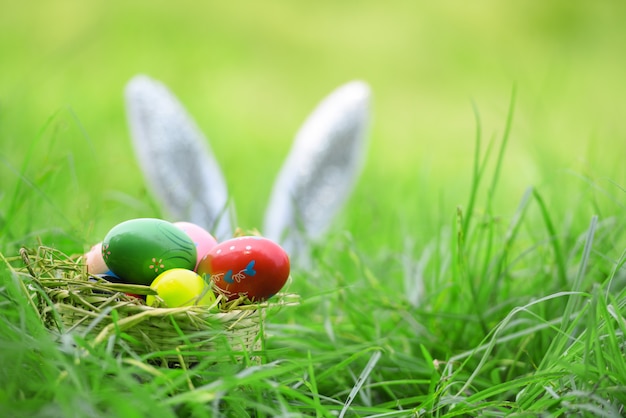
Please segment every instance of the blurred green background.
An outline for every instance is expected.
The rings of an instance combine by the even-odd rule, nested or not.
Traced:
[[[253,2],[57,1],[4,2],[0,16],[0,205],[4,236],[12,244],[29,237],[49,235],[53,241],[67,234],[81,246],[100,239],[114,223],[134,216],[158,216],[159,212],[147,194],[131,148],[122,94],[126,82],[137,73],[146,73],[169,86],[202,128],[221,164],[244,228],[259,227],[273,181],[300,125],[320,100],[336,87],[355,78],[367,81],[373,90],[373,116],[367,164],[357,188],[341,220],[356,237],[376,246],[398,236],[398,231],[427,235],[442,221],[452,219],[455,205],[465,204],[469,191],[475,141],[476,122],[472,102],[479,111],[484,143],[502,134],[513,85],[517,87],[514,122],[501,179],[500,203],[503,212],[513,210],[527,186],[545,187],[550,204],[568,206],[601,190],[624,202],[626,134],[624,119],[626,88],[626,2],[620,1],[446,1],[438,2],[416,1],[278,1]],[[561,199],[569,189],[578,198]]]

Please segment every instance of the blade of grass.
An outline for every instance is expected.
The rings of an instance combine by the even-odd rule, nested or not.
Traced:
[[[587,232],[585,243],[583,250],[582,257],[576,277],[572,287],[572,291],[577,292],[582,290],[582,285],[587,269],[587,265],[593,244],[593,240],[596,229],[598,219],[597,216],[593,216]],[[579,310],[583,300],[578,296],[574,295],[568,300],[563,317],[563,321],[561,325],[561,329],[564,330],[570,326],[569,317],[573,312]]]
[[[320,416],[319,412],[322,408],[316,379],[316,374],[313,365],[314,364],[312,356],[310,349],[307,354],[309,362],[308,367],[308,378],[306,384],[310,391],[312,396],[316,412],[316,416]]]
[[[566,263],[556,231],[547,207],[543,199],[537,190],[533,188],[533,196],[536,202],[538,203],[553,249],[559,282],[561,289],[566,289],[567,287]]]
[[[525,192],[517,208],[507,229],[502,248],[497,257],[495,262],[496,270],[493,275],[492,285],[488,286],[489,292],[488,299],[493,306],[496,303],[498,298],[508,297],[508,292],[503,296],[501,292],[504,272],[506,272],[508,256],[512,248],[527,211],[533,188],[528,188]]]
[[[503,134],[501,139],[499,151],[495,162],[495,166],[491,184],[487,191],[486,208],[486,212],[490,222],[493,218],[493,204],[497,187],[501,174],[501,168],[503,163],[505,151],[509,140],[513,120],[517,90],[515,84],[512,89],[509,107],[507,117]],[[487,277],[489,266],[491,262],[491,255],[493,250],[494,228],[488,228],[487,233],[487,237],[486,250],[483,259],[483,267],[479,277]]]
[[[343,418],[348,410],[351,404],[365,382],[367,378],[370,374],[376,365],[382,354],[381,351],[375,351],[370,358],[367,364],[359,376],[346,401],[341,411],[340,410],[339,418]]]
[[[472,100],[472,109],[474,114],[476,126],[475,141],[475,148],[473,172],[469,200],[466,211],[466,217],[462,229],[463,235],[467,236],[469,232],[470,223],[473,218],[474,207],[482,175],[484,171],[485,163],[488,159],[491,147],[489,146],[485,157],[481,165],[480,160],[481,144],[482,130],[480,116],[478,108],[475,102]]]
[[[504,154],[509,141],[511,129],[513,121],[517,91],[516,85],[514,85],[512,89],[507,117],[497,158],[491,185],[488,190],[488,201],[489,207],[493,202],[493,200],[499,179],[500,179],[500,172],[504,158]]]
[[[483,283],[479,283],[472,275],[470,266],[469,265],[469,257],[465,249],[465,242],[461,230],[456,231],[458,252],[457,262],[460,279],[457,283],[466,283],[469,288],[471,299],[471,305],[480,325],[484,335],[488,334],[489,329],[484,316],[484,310],[481,309],[482,304],[480,300],[479,291],[479,287],[483,286]],[[458,220],[455,224],[456,229],[462,227],[463,221],[463,215],[460,208],[457,208],[457,216]]]

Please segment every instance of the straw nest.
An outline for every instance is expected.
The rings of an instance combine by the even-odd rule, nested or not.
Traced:
[[[165,365],[192,365],[208,357],[213,362],[245,359],[260,363],[264,342],[264,325],[266,307],[297,304],[297,295],[278,294],[269,302],[249,304],[242,300],[237,300],[226,303],[219,295],[214,305],[167,308],[146,306],[141,297],[132,296],[156,294],[149,286],[113,283],[88,273],[82,257],[70,257],[50,247],[40,246],[36,250],[21,248],[19,257],[7,260],[13,271],[21,277],[22,286],[44,325],[59,337],[67,333],[79,334],[94,347],[101,344],[107,344],[119,353],[136,354],[149,361],[159,362]],[[16,260],[20,265],[15,268]]]

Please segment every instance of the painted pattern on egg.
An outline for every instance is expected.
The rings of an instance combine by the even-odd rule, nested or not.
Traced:
[[[254,269],[255,260],[251,260],[245,268],[234,274],[232,270],[229,270],[224,273],[215,274],[210,276],[210,279],[215,282],[222,280],[230,284],[235,283],[239,283],[247,277],[252,277],[257,273]]]

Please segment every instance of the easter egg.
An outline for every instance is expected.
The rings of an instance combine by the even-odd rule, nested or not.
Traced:
[[[169,269],[180,268],[192,270],[195,266],[197,259],[196,249],[195,245],[189,236],[179,228],[164,220],[151,218],[139,218],[122,222],[111,229],[104,238],[102,245],[102,253],[105,263],[113,273],[127,283],[146,285],[150,285],[159,274]]]
[[[157,276],[150,286],[154,290],[157,292],[159,298],[170,308],[195,305],[211,305],[216,299],[214,293],[201,276],[190,270],[177,268],[166,271]],[[146,304],[153,307],[156,303],[156,297],[153,295],[148,295],[146,299]]]
[[[287,253],[276,243],[266,238],[255,236],[244,236],[227,240],[215,246],[201,260],[197,269],[198,274],[204,275],[213,282],[218,292],[223,293],[228,300],[232,300],[245,295],[252,301],[263,301],[273,296],[283,287],[289,276],[290,270],[290,262]]]
[[[87,272],[90,274],[96,275],[105,273],[109,271],[109,269],[104,260],[102,253],[102,243],[98,243],[91,247],[91,249],[84,255],[85,263],[87,267]]]
[[[203,228],[195,224],[188,222],[174,222],[174,225],[184,231],[192,240],[196,246],[197,258],[196,267],[199,262],[208,252],[211,248],[217,245],[217,241],[212,234],[207,231]]]

